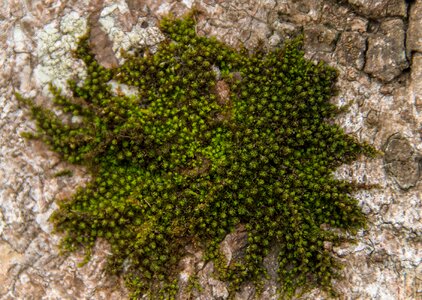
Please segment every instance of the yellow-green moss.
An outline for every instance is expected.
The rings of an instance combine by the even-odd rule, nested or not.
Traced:
[[[326,227],[354,232],[365,225],[365,217],[351,195],[352,183],[334,179],[332,173],[339,165],[353,161],[361,154],[373,155],[375,151],[367,145],[360,144],[337,126],[327,122],[339,110],[329,102],[337,72],[323,63],[316,64],[304,59],[301,37],[286,43],[284,48],[269,53],[237,51],[212,38],[200,37],[195,34],[193,17],[179,20],[166,19],[161,22],[161,28],[167,38],[159,47],[157,52],[127,57],[123,66],[109,71],[99,65],[90,50],[87,37],[81,40],[75,55],[86,63],[88,78],[81,84],[68,82],[75,98],[66,98],[52,85],[55,106],[70,114],[81,116],[82,123],[68,125],[50,111],[18,96],[30,108],[39,130],[30,137],[41,139],[70,163],[86,165],[93,175],[92,181],[66,201],[60,202],[51,219],[57,231],[64,233],[62,245],[64,250],[90,249],[98,237],[108,240],[112,250],[108,266],[111,272],[122,273],[134,299],[146,293],[153,298],[172,298],[176,291],[179,260],[185,255],[185,246],[190,243],[203,246],[207,260],[220,259],[219,244],[238,224],[243,224],[248,232],[248,243],[244,256],[227,267],[222,263],[217,264],[220,277],[230,283],[231,291],[236,290],[245,280],[259,282],[266,273],[262,260],[276,243],[279,248],[279,272],[283,295],[292,295],[297,287],[318,286],[330,291],[338,267],[335,260],[323,246],[324,241],[339,243],[340,235]],[[113,94],[108,81],[112,79],[137,88],[140,94],[134,98]],[[218,92],[222,87],[228,96]]]

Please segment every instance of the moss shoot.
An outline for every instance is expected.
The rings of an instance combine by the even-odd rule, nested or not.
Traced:
[[[71,116],[80,116],[80,123],[65,122],[51,111],[19,96],[19,100],[29,107],[37,125],[37,132],[24,135],[41,140],[68,162],[86,166],[92,174],[92,181],[75,192],[71,198],[61,201],[51,218],[57,232],[63,233],[62,249],[68,251],[84,248],[88,254],[98,238],[107,240],[112,247],[107,270],[123,275],[134,299],[147,295],[152,298],[172,299],[177,294],[178,262],[186,253],[186,245],[192,244],[203,249],[206,261],[215,261],[217,268],[216,275],[228,283],[232,294],[245,282],[253,281],[258,284],[267,275],[262,261],[275,246],[278,251],[278,270],[282,297],[294,295],[298,287],[319,287],[332,292],[332,280],[338,273],[338,263],[324,246],[325,241],[338,245],[347,235],[365,226],[367,220],[351,194],[355,188],[354,184],[333,178],[333,171],[340,165],[354,161],[362,154],[372,156],[376,150],[365,144],[361,144],[330,121],[340,110],[328,101],[333,96],[336,71],[323,63],[316,64],[304,58],[301,37],[286,43],[284,48],[269,53],[237,51],[214,39],[195,35],[195,19],[191,16],[182,19],[164,19],[160,25],[166,39],[153,54],[148,51],[127,56],[124,64],[115,69],[105,69],[95,59],[86,37],[81,39],[75,55],[86,64],[88,75],[83,82],[68,82],[74,97],[66,97],[54,86],[50,87],[56,108]],[[220,242],[240,224],[247,230],[247,246],[244,255],[227,266],[219,249]],[[113,93],[109,80],[135,87],[139,93],[134,97]]]

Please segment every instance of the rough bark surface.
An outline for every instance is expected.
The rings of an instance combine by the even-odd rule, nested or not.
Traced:
[[[261,42],[269,49],[282,45],[283,41],[304,30],[306,57],[317,60],[323,59],[340,70],[338,85],[339,94],[333,101],[340,106],[350,104],[350,110],[337,118],[337,122],[348,132],[384,151],[385,157],[374,160],[360,160],[352,165],[339,168],[336,176],[368,184],[379,184],[381,189],[359,192],[356,196],[370,221],[369,230],[359,232],[357,245],[345,245],[331,250],[345,263],[344,278],[335,283],[345,299],[422,299],[421,235],[422,231],[421,213],[422,109],[422,1],[352,0],[345,1],[325,0],[117,0],[8,0],[0,3],[0,293],[0,299],[125,299],[128,295],[120,278],[107,276],[104,271],[108,248],[105,242],[99,241],[90,262],[82,268],[76,266],[84,258],[78,253],[65,257],[59,255],[57,245],[60,237],[53,233],[48,218],[56,206],[54,200],[66,197],[89,179],[84,169],[64,164],[41,143],[25,141],[18,133],[35,128],[13,97],[15,91],[47,104],[51,98],[47,88],[48,81],[64,88],[67,78],[84,76],[84,67],[69,54],[76,46],[77,38],[85,33],[88,25],[92,27],[91,38],[98,59],[106,66],[114,66],[121,61],[120,50],[132,50],[157,44],[163,38],[156,25],[160,17],[170,12],[178,16],[195,6],[200,12],[197,29],[200,34],[214,36],[235,47],[242,44],[251,49]],[[200,252],[192,248],[181,264],[179,299],[228,299],[227,286],[211,276],[213,265],[203,263]],[[245,232],[240,228],[228,236],[221,246],[228,260],[239,255],[245,244]],[[265,284],[261,299],[275,299],[276,282],[272,279]],[[253,285],[245,285],[235,299],[257,299]],[[203,290],[190,292],[187,288],[187,277],[196,273]],[[321,291],[316,290],[304,295],[301,299],[327,299]],[[275,253],[265,259],[270,274],[275,274]],[[54,177],[55,173],[70,168],[75,175],[69,177]]]

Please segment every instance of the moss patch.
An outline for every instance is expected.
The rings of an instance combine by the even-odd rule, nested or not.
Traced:
[[[366,219],[351,194],[355,186],[351,183],[334,179],[332,173],[340,165],[355,160],[360,154],[375,155],[375,149],[361,144],[328,121],[339,111],[330,101],[337,72],[323,63],[315,64],[305,59],[300,38],[287,42],[284,48],[269,53],[237,51],[211,38],[196,36],[193,17],[179,20],[164,19],[160,26],[167,38],[154,53],[147,52],[127,57],[123,65],[115,69],[104,69],[94,58],[86,38],[81,39],[75,55],[87,65],[88,75],[84,83],[69,82],[74,98],[65,97],[52,85],[55,106],[72,116],[80,116],[81,123],[66,123],[50,111],[18,96],[30,109],[38,127],[37,133],[25,136],[40,139],[70,163],[83,164],[91,171],[93,179],[87,186],[77,191],[71,198],[61,202],[51,218],[56,230],[63,233],[62,248],[71,251],[80,248],[91,249],[97,238],[107,239],[112,250],[108,266],[111,272],[123,273],[134,299],[148,293],[151,298],[173,298],[176,292],[179,260],[186,254],[185,246],[190,243],[202,247],[206,254],[205,259],[217,261],[218,276],[230,283],[231,291],[235,291],[244,281],[258,282],[267,274],[262,261],[274,245],[279,245],[279,272],[283,295],[293,295],[298,287],[320,287],[332,291],[331,281],[338,269],[337,263],[323,245],[326,240],[338,245],[346,232],[354,232],[365,225]],[[240,223],[246,228],[248,236],[245,255],[226,267],[219,251],[219,243]],[[111,79],[138,88],[138,96],[114,95],[109,83]]]

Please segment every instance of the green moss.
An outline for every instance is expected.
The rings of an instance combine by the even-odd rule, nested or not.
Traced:
[[[53,176],[56,177],[71,176],[73,176],[73,172],[70,170],[66,169],[55,173]]]
[[[365,217],[351,194],[354,188],[352,183],[335,179],[331,173],[341,164],[353,162],[360,154],[375,155],[375,150],[369,146],[360,144],[329,120],[340,111],[330,102],[337,71],[323,63],[316,64],[304,59],[301,37],[286,43],[285,48],[264,54],[261,50],[249,55],[245,50],[239,52],[211,38],[196,36],[193,17],[178,20],[164,19],[160,27],[167,38],[159,47],[157,52],[127,57],[124,65],[112,70],[103,68],[94,58],[86,38],[81,39],[75,55],[87,65],[88,77],[80,84],[69,82],[74,98],[67,98],[51,85],[55,105],[66,113],[80,116],[82,123],[67,124],[52,112],[18,96],[21,102],[30,107],[39,131],[30,137],[41,139],[70,163],[86,165],[94,177],[87,186],[78,190],[71,198],[61,202],[51,218],[57,232],[63,233],[62,248],[71,251],[83,247],[89,251],[98,238],[108,240],[112,251],[108,266],[109,272],[123,274],[134,299],[148,293],[153,298],[172,298],[176,291],[179,260],[186,254],[186,244],[195,244],[205,250],[207,260],[216,260],[218,276],[230,283],[232,293],[248,280],[258,282],[267,275],[262,261],[273,246],[278,245],[279,272],[283,295],[292,296],[298,287],[320,287],[332,292],[331,280],[337,273],[338,263],[323,246],[326,240],[338,245],[346,232],[355,232],[366,225]],[[248,233],[248,243],[243,257],[226,267],[219,251],[219,243],[239,224],[244,225]],[[134,97],[113,94],[109,83],[111,79],[138,88],[139,95]],[[218,79],[216,69],[221,72]]]

